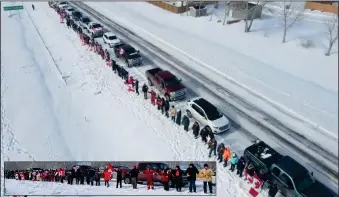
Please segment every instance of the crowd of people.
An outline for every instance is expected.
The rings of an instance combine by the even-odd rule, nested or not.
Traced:
[[[113,173],[116,172],[116,188],[122,188],[122,184],[125,177],[125,172],[118,168],[112,168],[109,164],[106,169],[102,171],[102,172],[93,168],[85,169],[78,167],[73,167],[72,169],[68,170],[62,168],[54,169],[35,169],[37,168],[22,170],[5,170],[5,179],[26,180],[48,182],[56,182],[63,183],[67,181],[67,184],[72,185],[83,185],[100,186],[103,178],[104,186],[110,187],[110,182],[113,178]],[[196,192],[196,181],[198,175],[203,181],[203,188],[205,193],[207,193],[207,188],[210,193],[213,193],[212,186],[212,177],[214,174],[207,164],[204,164],[204,168],[199,171],[194,164],[190,164],[186,171],[181,170],[180,166],[176,166],[175,170],[167,169],[163,169],[157,172],[152,169],[148,165],[146,170],[142,171],[142,173],[146,175],[146,179],[147,189],[155,189],[154,185],[153,176],[156,175],[161,175],[161,182],[165,191],[170,191],[170,187],[173,184],[177,192],[181,192],[183,185],[183,175],[186,175],[189,185],[189,192]],[[134,165],[132,169],[127,172],[131,181],[132,189],[138,189],[137,182],[139,181],[138,177],[140,172]],[[171,179],[172,183],[169,183]]]

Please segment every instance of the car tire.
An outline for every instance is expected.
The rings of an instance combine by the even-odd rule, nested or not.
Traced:
[[[190,110],[186,110],[186,111],[188,118],[192,118],[192,112],[191,114]]]

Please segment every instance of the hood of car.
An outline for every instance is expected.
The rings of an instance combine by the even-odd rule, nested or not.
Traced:
[[[118,44],[122,42],[118,39],[113,39],[115,40],[108,40],[106,41],[112,44]]]
[[[211,124],[216,127],[221,127],[225,126],[229,124],[229,121],[223,114],[222,117],[218,119],[211,121],[210,119]]]

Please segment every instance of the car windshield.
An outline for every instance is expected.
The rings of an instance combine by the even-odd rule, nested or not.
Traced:
[[[84,18],[81,20],[85,23],[86,23],[90,22],[89,18]]]
[[[164,80],[165,87],[169,87],[174,86],[179,84],[181,82],[174,76],[170,78],[166,78],[166,80]]]
[[[129,55],[134,54],[132,53],[136,53],[136,50],[134,48],[130,47],[129,47],[125,49],[124,48],[125,53]]]
[[[216,120],[222,117],[223,115],[216,107],[207,101],[203,99],[200,99],[198,102],[198,103],[204,110],[206,114],[208,119],[212,121]]]
[[[293,179],[296,187],[297,189],[297,191],[302,192],[306,190],[310,187],[315,183],[315,181],[314,177],[313,177],[307,172],[306,174],[302,174]]]
[[[103,27],[99,24],[94,24],[93,23],[92,28],[100,28]]]
[[[71,12],[74,11],[74,10],[75,9],[71,8],[66,9]]]
[[[114,40],[118,38],[115,36],[109,36],[108,39],[110,40]]]

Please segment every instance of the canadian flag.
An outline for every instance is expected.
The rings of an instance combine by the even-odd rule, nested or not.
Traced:
[[[260,188],[264,182],[260,179],[258,175],[254,172],[254,175],[252,179],[251,177],[251,181],[249,177],[248,179],[250,184],[251,184],[251,188],[250,188],[249,192],[253,197],[257,197],[259,193]]]
[[[113,173],[115,171],[111,164],[107,164],[108,172]]]

